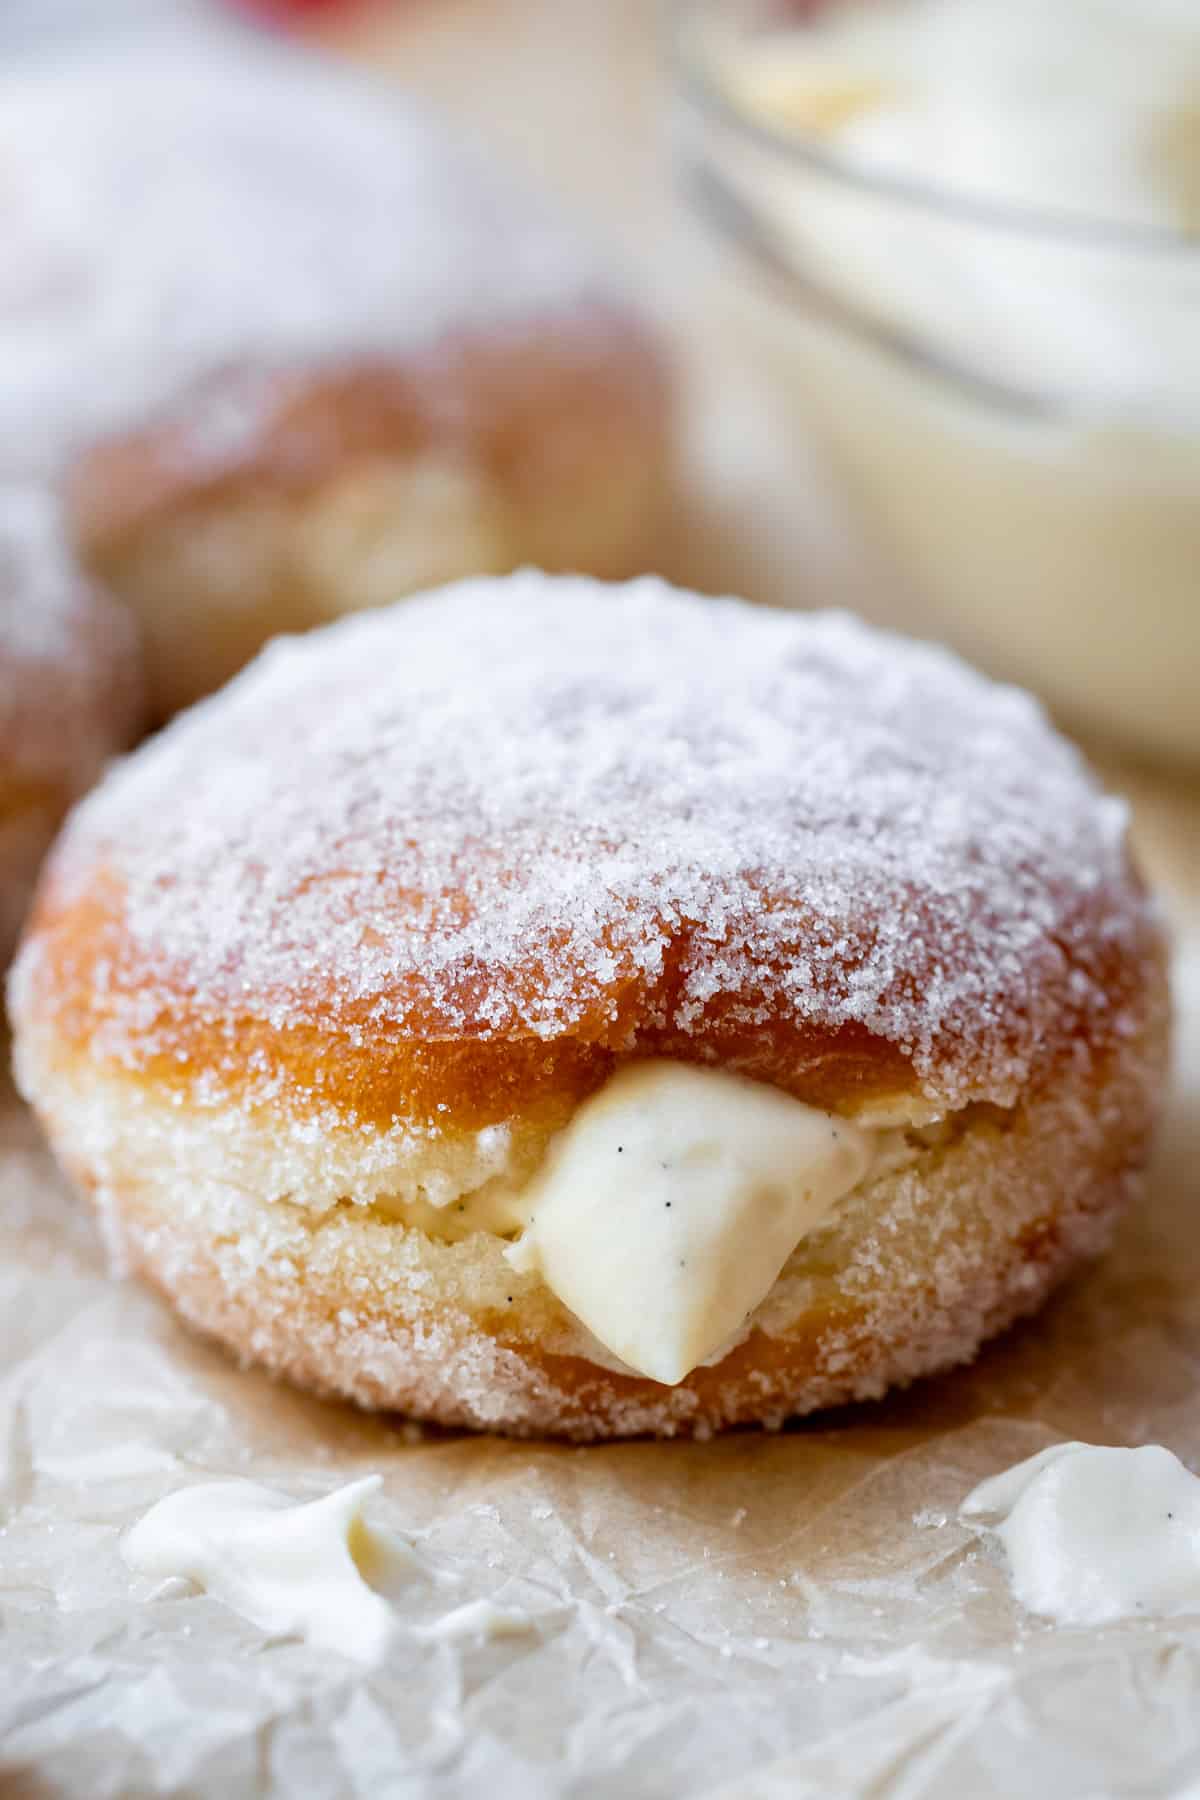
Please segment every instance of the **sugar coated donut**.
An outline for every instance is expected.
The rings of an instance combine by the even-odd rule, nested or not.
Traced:
[[[668,388],[657,340],[559,221],[417,104],[284,52],[229,61],[156,48],[43,63],[0,81],[0,232],[7,250],[0,282],[0,468],[65,481],[74,538],[85,563],[135,608],[144,630],[152,706],[160,717],[228,678],[266,639],[463,574],[534,564],[630,573],[663,479]]]
[[[1126,851],[1126,817],[1026,695],[985,681],[954,658],[834,615],[796,616],[675,593],[648,579],[622,588],[527,573],[472,582],[271,647],[252,669],[123,764],[78,808],[54,855],[10,986],[19,1079],[67,1169],[94,1199],[118,1264],[145,1273],[192,1322],[252,1360],[316,1389],[450,1423],[587,1438],[760,1422],[865,1395],[966,1358],[1104,1242],[1137,1188],[1165,1067],[1166,1009],[1163,938]]]
[[[12,950],[41,860],[68,806],[96,779],[108,757],[129,742],[139,718],[141,694],[134,626],[126,614],[78,571],[65,545],[54,500],[41,489],[0,486],[0,967]]]

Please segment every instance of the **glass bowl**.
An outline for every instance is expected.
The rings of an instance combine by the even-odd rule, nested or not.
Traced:
[[[918,609],[910,622],[946,639],[995,671],[1039,689],[1067,719],[1154,753],[1200,761],[1200,236],[977,198],[838,153],[821,131],[773,124],[747,72],[770,68],[774,43],[811,30],[821,0],[684,0],[673,13],[672,44],[677,95],[674,144],[679,186],[718,254],[740,317],[805,428],[815,428]]]

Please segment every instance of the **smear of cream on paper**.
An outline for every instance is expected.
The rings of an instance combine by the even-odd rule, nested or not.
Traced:
[[[185,1579],[271,1634],[293,1637],[370,1665],[381,1660],[402,1621],[383,1591],[398,1577],[427,1572],[406,1539],[369,1527],[362,1513],[363,1502],[382,1487],[382,1477],[375,1473],[309,1502],[296,1502],[276,1491],[241,1479],[202,1483],[172,1493],[149,1510],[122,1540],[121,1555],[133,1571],[158,1580]],[[524,1635],[534,1629],[533,1617],[523,1609],[502,1607],[478,1597],[413,1630],[426,1643],[481,1642]]]
[[[120,1550],[130,1569],[155,1579],[185,1578],[269,1633],[296,1637],[362,1662],[378,1662],[396,1630],[396,1614],[376,1586],[390,1575],[417,1566],[413,1550],[403,1539],[370,1528],[361,1514],[364,1501],[382,1486],[382,1477],[372,1474],[310,1502],[298,1503],[275,1491],[244,1480],[202,1483],[174,1492],[155,1505],[124,1537]]]

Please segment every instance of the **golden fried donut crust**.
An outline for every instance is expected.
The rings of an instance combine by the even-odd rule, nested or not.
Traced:
[[[536,1115],[561,1123],[610,1076],[619,1061],[652,1056],[716,1064],[769,1083],[813,1105],[851,1117],[890,1109],[913,1117],[938,1108],[901,1050],[854,1022],[835,1028],[814,1024],[727,1024],[719,1014],[685,1033],[659,1022],[669,1008],[670,982],[607,989],[605,1002],[552,1042],[526,1037],[455,1038],[445,1021],[434,1021],[421,1032],[396,1036],[372,1028],[371,1005],[337,1009],[323,1025],[278,1026],[247,1011],[213,1020],[196,1007],[196,994],[183,973],[140,972],[123,937],[119,888],[101,881],[87,901],[61,904],[52,877],[43,891],[36,916],[36,991],[53,998],[57,1029],[65,1044],[101,1044],[114,1013],[152,1003],[143,1013],[153,1048],[133,1053],[146,1087],[189,1090],[198,1079],[237,1095],[253,1084],[237,1070],[269,1064],[299,1115],[327,1102],[362,1124],[385,1127],[399,1117],[433,1127],[448,1115],[455,1130],[474,1131],[516,1115]],[[1096,971],[1127,1016],[1139,1014],[1157,950],[1148,938],[1140,958],[1108,958]],[[1043,1052],[1037,1075],[1043,1080],[1076,1046],[1095,1056],[1113,1051],[1115,1039],[1098,1032],[1085,1039],[1081,1020],[1073,1019]],[[96,968],[105,968],[106,989],[97,991]]]
[[[862,1396],[967,1356],[1105,1241],[1119,1209],[1137,1190],[1164,1070],[1167,1020],[1164,936],[1127,853],[1125,816],[1028,698],[986,682],[952,657],[832,615],[782,615],[676,593],[648,580],[621,588],[532,574],[462,585],[274,648],[230,688],[166,730],[78,809],[53,858],[10,987],[19,1077],[68,1169],[94,1195],[115,1252],[162,1287],[190,1319],[249,1358],[322,1390],[447,1421],[580,1436],[706,1429]],[[743,1342],[672,1390],[606,1367],[538,1277],[512,1272],[489,1232],[443,1242],[387,1208],[451,1172],[466,1194],[490,1128],[506,1127],[520,1172],[618,1063],[653,1054],[733,1069],[866,1123],[945,1120],[910,1168],[870,1180],[796,1253]]]
[[[834,618],[786,616],[675,596],[649,582],[622,588],[531,575],[469,584],[285,647],[150,748],[78,817],[41,892],[25,979],[33,1008],[51,1007],[61,1038],[183,1089],[201,1081],[305,1109],[328,1104],[367,1125],[406,1119],[465,1131],[530,1110],[564,1118],[625,1056],[663,1055],[722,1064],[844,1114],[1011,1102],[1075,1052],[1102,1057],[1143,1026],[1160,933],[1124,844],[1124,819],[1028,700],[988,684],[952,659]],[[772,743],[731,746],[737,778],[705,787],[710,739],[762,728],[761,708],[771,709]],[[296,740],[295,720],[312,722],[316,744]],[[701,760],[681,777],[679,744]]]

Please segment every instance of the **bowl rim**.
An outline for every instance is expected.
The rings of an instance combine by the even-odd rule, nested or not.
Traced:
[[[869,168],[831,150],[821,139],[775,125],[743,104],[716,78],[711,62],[696,45],[696,18],[733,10],[732,0],[668,0],[666,11],[667,59],[677,92],[706,119],[735,132],[758,149],[773,153],[789,166],[817,174],[846,189],[959,223],[1079,248],[1200,261],[1200,231],[1179,231],[1167,226],[1130,224],[1073,211],[1025,207],[1018,203],[967,194],[884,169]]]

